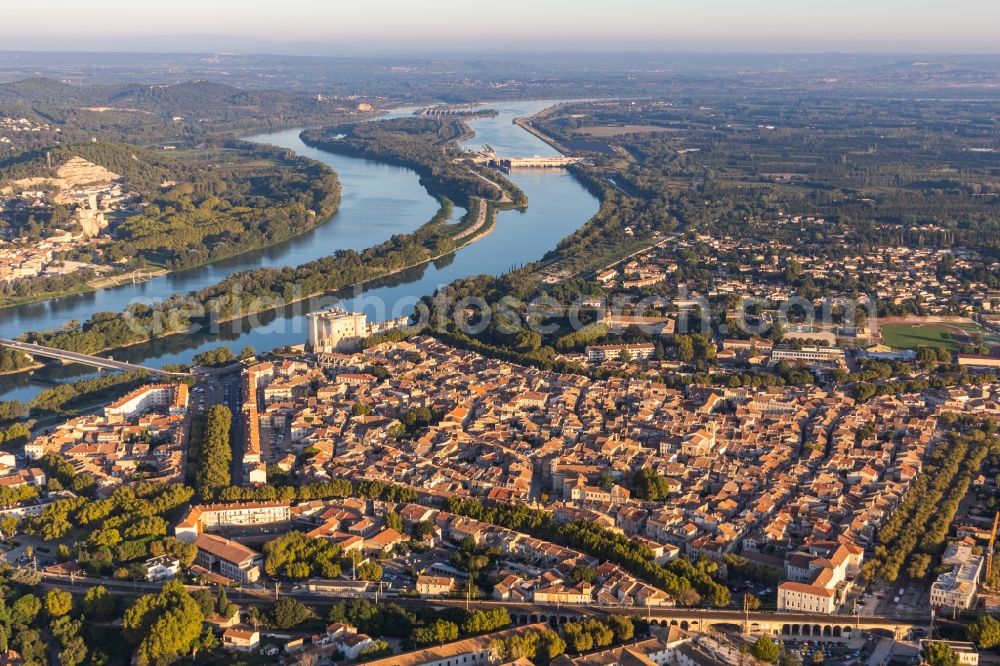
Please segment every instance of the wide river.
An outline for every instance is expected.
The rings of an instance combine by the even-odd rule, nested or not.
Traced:
[[[252,325],[244,320],[221,325],[217,331],[175,336],[114,352],[115,358],[154,367],[189,362],[195,354],[225,343],[237,352],[247,344],[261,351],[305,341],[304,312],[339,301],[343,308],[365,310],[374,321],[410,312],[416,300],[455,280],[476,274],[499,274],[538,258],[591,217],[598,209],[598,201],[567,171],[560,169],[515,170],[509,177],[529,196],[528,209],[500,212],[493,232],[458,252],[428,264],[319,302],[297,304],[260,317]],[[278,245],[204,266],[158,277],[145,282],[0,310],[0,337],[13,338],[26,331],[57,328],[101,311],[119,312],[135,299],[147,302],[206,287],[237,271],[261,267],[295,266],[343,249],[361,249],[380,243],[395,234],[410,232],[429,220],[437,210],[437,203],[419,184],[417,174],[407,169],[309,148],[299,140],[299,128],[248,137],[252,141],[277,145],[325,163],[335,170],[342,184],[342,202],[334,217],[310,232]],[[488,104],[500,111],[499,117],[471,120],[476,136],[462,145],[475,149],[488,142],[502,156],[556,155],[554,149],[511,122],[515,117],[531,115],[555,102],[533,101]],[[29,400],[43,388],[93,374],[92,370],[74,364],[0,377],[0,400]]]

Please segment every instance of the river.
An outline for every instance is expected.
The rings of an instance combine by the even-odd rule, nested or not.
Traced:
[[[512,172],[509,177],[528,195],[528,209],[501,211],[492,233],[453,254],[432,263],[374,282],[359,291],[290,306],[262,316],[252,325],[244,320],[221,325],[217,331],[178,336],[115,351],[115,358],[152,366],[189,362],[195,354],[225,343],[238,353],[246,344],[262,351],[305,342],[304,312],[336,302],[346,308],[366,311],[373,320],[409,313],[417,299],[459,278],[479,274],[499,274],[540,257],[597,212],[598,200],[563,169],[525,169]],[[252,141],[278,145],[327,164],[337,172],[342,186],[342,204],[333,218],[308,233],[284,243],[197,268],[166,275],[141,283],[0,310],[0,337],[15,337],[25,331],[55,328],[100,311],[121,311],[133,298],[158,299],[208,286],[241,269],[298,265],[345,248],[360,249],[380,243],[394,234],[409,232],[432,218],[438,203],[421,188],[413,171],[372,161],[338,155],[308,147],[300,141],[298,129],[246,137]],[[502,156],[555,155],[554,149],[511,122],[515,117],[532,115],[554,102],[530,101],[487,105],[500,111],[500,116],[469,121],[477,135],[462,145],[471,149],[489,143]],[[0,400],[29,400],[44,387],[93,374],[89,369],[74,364],[0,377]]]

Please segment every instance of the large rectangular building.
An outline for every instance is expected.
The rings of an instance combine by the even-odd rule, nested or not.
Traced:
[[[930,605],[935,608],[950,609],[969,609],[973,604],[984,562],[982,556],[973,554],[972,550],[968,545],[951,543],[942,559],[943,564],[952,566],[952,570],[941,574],[930,587]]]
[[[793,363],[799,363],[808,365],[820,363],[842,363],[845,357],[845,351],[836,347],[823,347],[805,346],[800,349],[792,348],[772,348],[771,353],[770,364],[774,365],[782,361]]]
[[[263,501],[259,502],[205,505],[194,505],[188,513],[175,527],[175,535],[178,539],[192,543],[199,534],[228,527],[244,527],[261,526],[289,522],[291,518],[291,503],[286,501]]]
[[[786,556],[784,569],[787,580],[778,586],[777,609],[781,611],[832,613],[844,598],[850,586],[849,580],[859,572],[863,557],[863,549],[851,542],[815,541],[808,544],[804,551],[791,553]]]
[[[216,571],[225,577],[245,584],[255,582],[260,577],[260,569],[263,564],[263,555],[237,542],[216,535],[204,534],[199,534],[194,541],[194,545],[199,549],[195,561],[210,571]]]
[[[326,352],[351,351],[358,348],[362,339],[368,336],[369,328],[366,315],[362,313],[355,313],[337,308],[307,314],[308,331],[307,338],[307,348],[314,353]]]
[[[108,405],[104,409],[104,414],[107,419],[127,418],[156,409],[161,409],[172,415],[183,414],[188,407],[188,388],[186,384],[152,384],[138,388]]]
[[[585,352],[589,361],[594,362],[598,362],[610,359],[617,359],[624,352],[632,360],[644,360],[655,356],[655,344],[635,343],[637,344],[599,345],[586,346]]]

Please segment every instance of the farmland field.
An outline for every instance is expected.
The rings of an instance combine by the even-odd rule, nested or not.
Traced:
[[[579,131],[590,136],[603,138],[635,133],[648,133],[671,132],[679,131],[678,129],[652,125],[624,124],[620,125],[596,126],[583,127]]]

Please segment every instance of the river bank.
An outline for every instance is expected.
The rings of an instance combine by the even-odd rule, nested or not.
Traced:
[[[401,265],[384,278],[368,277],[358,289],[310,292],[315,300],[293,307],[281,307],[258,317],[228,320],[217,328],[136,344],[115,354],[116,358],[151,367],[190,363],[193,356],[226,343],[235,350],[247,345],[262,350],[303,343],[305,336],[305,313],[332,305],[366,313],[373,322],[409,314],[419,299],[457,280],[479,274],[498,275],[538,259],[598,212],[599,201],[579,178],[566,169],[518,170],[511,178],[531,201],[527,209],[497,208],[490,212],[489,223],[474,233],[475,242],[463,243],[449,252]],[[261,264],[277,267],[306,263],[320,252],[328,254],[339,248],[369,248],[374,237],[388,238],[426,223],[438,205],[419,184],[415,173],[398,167],[313,149],[300,142],[298,130],[289,130],[251,138],[255,141],[275,145],[329,164],[339,174],[343,187],[342,207],[331,224],[299,241],[293,241],[293,251],[261,257]],[[516,117],[526,117],[552,105],[553,101],[500,103],[500,117],[473,120],[476,137],[462,147],[472,150],[486,142],[512,156],[553,155],[552,148],[511,122]],[[48,366],[32,374],[24,373],[0,383],[0,398],[27,401],[44,386],[73,380],[90,372],[78,366]],[[120,309],[103,304],[72,302],[25,310],[11,333],[59,327],[68,319],[102,310]],[[124,304],[131,294],[146,301],[165,300],[174,294],[202,288],[211,276],[201,271],[180,275],[187,280],[175,286],[161,278],[139,285],[126,285],[117,297]],[[212,274],[222,278],[244,268],[240,266],[216,266]],[[456,232],[468,226],[455,226]]]
[[[90,264],[83,270],[64,276],[57,282],[43,275],[17,279],[0,300],[0,311],[73,296],[80,296],[136,282],[132,277],[138,273],[146,280],[217,264],[262,252],[308,234],[331,220],[339,210],[342,188],[336,173],[325,163],[300,155],[279,155],[269,147],[249,142],[228,141],[225,148],[243,150],[239,159],[266,158],[272,160],[266,165],[268,178],[259,178],[265,182],[256,189],[252,176],[234,176],[232,170],[221,175],[215,185],[223,193],[208,199],[211,203],[202,207],[203,202],[184,199],[184,207],[166,207],[163,213],[155,204],[138,215],[115,216],[108,233],[96,241],[113,250],[124,250],[126,259],[144,267],[124,267],[116,263]],[[144,235],[129,227],[135,217],[149,217],[142,227],[157,230]],[[214,223],[227,230],[224,234],[193,231],[209,227]],[[145,192],[146,203],[151,203],[155,195]],[[224,198],[227,190],[235,192],[231,201]],[[238,192],[244,187],[251,188],[246,197]],[[181,183],[176,189],[186,185],[193,192],[192,183]],[[196,243],[184,235],[195,235]]]
[[[244,319],[267,313],[343,290],[359,288],[430,263],[461,250],[489,234],[495,224],[497,206],[480,199],[475,221],[470,225],[452,236],[452,240],[464,239],[464,242],[446,250],[350,284],[315,291],[286,299],[282,303],[229,316],[211,317],[213,324],[222,324]],[[145,344],[153,340],[154,335],[89,351],[84,353],[95,354],[119,351]],[[154,339],[163,339],[175,336],[190,334],[191,330],[178,330],[159,333]],[[440,214],[428,222],[426,226],[444,224],[448,215]],[[8,374],[28,372],[40,366],[36,365],[12,371]]]
[[[525,131],[531,134],[561,154],[568,155],[571,151],[562,146],[552,137],[534,127],[532,123],[533,119],[542,117],[554,109],[559,105],[553,105],[530,117],[519,117],[514,119],[513,123]]]

